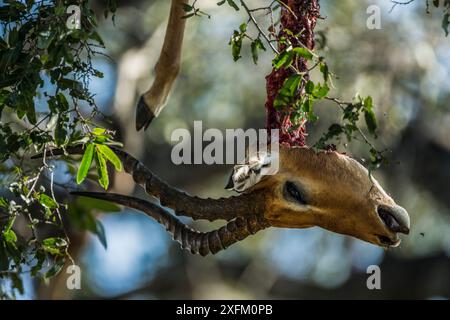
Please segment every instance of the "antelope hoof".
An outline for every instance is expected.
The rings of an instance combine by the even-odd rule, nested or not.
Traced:
[[[143,128],[144,128],[144,132],[148,127],[152,121],[155,117],[155,116],[150,110],[149,106],[146,104],[143,96],[141,96],[137,105],[136,112],[136,130],[139,131]]]

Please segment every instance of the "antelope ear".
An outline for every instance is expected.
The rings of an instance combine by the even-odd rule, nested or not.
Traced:
[[[252,187],[267,177],[266,173],[268,164],[264,162],[259,159],[257,160],[249,161],[248,164],[241,165],[237,165],[234,167],[228,182],[226,189],[235,191],[240,193],[245,191]]]
[[[225,189],[232,190],[239,192],[243,192],[254,186],[267,177],[267,176],[276,174],[278,170],[278,165],[273,165],[273,161],[279,161],[279,157],[278,152],[257,151],[255,154],[250,154],[246,156],[245,164],[241,164],[234,166],[234,167]]]

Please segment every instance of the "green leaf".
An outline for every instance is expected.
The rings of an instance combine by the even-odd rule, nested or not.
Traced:
[[[103,135],[106,131],[106,129],[97,127],[92,130],[92,134],[96,135],[97,136]]]
[[[442,27],[445,32],[445,35],[448,36],[449,34],[450,18],[450,13],[446,13],[443,18],[442,23]]]
[[[261,40],[258,38],[251,43],[251,46],[252,58],[255,65],[258,63],[258,50],[261,50],[266,51],[266,50]]]
[[[343,129],[341,125],[335,123],[330,126],[328,130],[328,134],[329,134],[333,137],[337,136],[343,132]]]
[[[62,257],[61,259],[57,259],[57,260],[53,265],[47,272],[45,275],[46,278],[51,278],[58,274],[62,269],[65,263],[65,261]]]
[[[9,265],[10,263],[7,252],[6,247],[3,241],[0,241],[0,271],[5,271],[9,269]]]
[[[304,103],[302,105],[302,109],[307,115],[308,122],[309,121],[314,122],[318,120],[318,118],[313,112],[313,106],[314,100],[312,99],[306,99]]]
[[[254,41],[253,43],[252,41],[251,46],[251,48],[252,58],[255,65],[258,63],[258,52],[257,48]]]
[[[96,152],[95,152],[94,156],[97,164],[98,178],[99,183],[105,190],[108,188],[109,184],[109,178],[106,163],[106,159],[102,153]]]
[[[319,84],[314,88],[313,94],[315,98],[320,99],[324,98],[328,93],[329,92],[329,88],[327,84],[325,82],[323,85]]]
[[[71,89],[80,91],[83,89],[83,85],[81,82],[74,80],[65,78],[61,78],[58,83],[61,89]]]
[[[48,238],[43,240],[42,243],[45,246],[54,246],[54,245],[56,242],[56,238],[55,238],[51,237],[53,238]]]
[[[373,107],[373,100],[371,96],[369,96],[365,98],[364,102],[364,106],[366,110],[371,110]]]
[[[37,122],[36,114],[34,105],[31,101],[27,101],[27,111],[26,113],[28,121],[32,124],[35,125]]]
[[[8,209],[9,205],[8,200],[7,201],[4,197],[0,197],[0,207],[5,208],[3,209]]]
[[[122,171],[123,167],[122,168],[122,163],[119,157],[115,154],[113,150],[106,145],[96,145],[97,149],[98,153],[99,152],[107,159],[112,163],[117,171]]]
[[[287,105],[292,102],[292,101],[297,93],[299,87],[302,80],[302,75],[301,75],[296,74],[291,76],[284,82],[282,87],[279,91],[275,99],[274,103],[274,107],[276,108],[280,108]]]
[[[310,80],[309,79],[305,86],[305,90],[307,94],[312,94],[314,90],[315,86],[313,82]]]
[[[233,8],[237,11],[239,11],[239,7],[237,5],[234,1],[235,0],[227,0],[227,3]]]
[[[291,96],[293,96],[296,94],[302,80],[303,76],[298,74],[296,74],[294,75],[289,77],[285,82],[281,90]]]
[[[9,33],[8,37],[8,41],[10,46],[13,47],[16,45],[19,40],[19,33],[17,28],[13,28]]]
[[[65,239],[58,237],[49,237],[51,238],[47,238],[42,241],[42,246],[43,250],[51,254],[52,255],[63,255],[68,245],[67,241]]]
[[[63,256],[65,255],[68,244],[66,240],[62,238],[56,237],[52,237],[50,238],[44,239],[42,242],[42,249],[53,256]]]
[[[59,112],[56,125],[54,132],[55,141],[57,145],[58,146],[62,146],[67,140],[67,131],[66,126],[67,116],[66,116]]]
[[[327,64],[325,63],[321,63],[319,68],[325,82],[326,83],[328,82],[329,78],[329,69]]]
[[[16,216],[12,216],[9,220],[4,229],[4,232],[11,230],[15,222],[16,218]]]
[[[371,108],[370,110],[365,110],[364,114],[365,116],[365,121],[368,129],[371,134],[375,134],[378,126],[377,124],[377,120],[374,112]]]
[[[308,60],[311,60],[313,57],[313,55],[311,51],[305,48],[301,47],[297,47],[292,50],[297,56],[304,58]]]
[[[64,94],[62,93],[58,93],[56,97],[57,97],[58,105],[62,111],[67,111],[69,109],[69,105],[67,100]]]
[[[107,142],[109,137],[105,135],[98,135],[100,136],[96,136],[95,140],[93,141],[97,144],[103,144]]]
[[[230,44],[232,47],[232,52],[233,60],[236,61],[240,59],[241,57],[240,52],[241,54],[242,44],[242,36],[239,32],[235,30],[232,37],[231,36]]]
[[[94,143],[93,145],[92,143],[87,145],[86,149],[84,154],[79,168],[77,174],[77,184],[81,184],[83,182],[87,175],[93,159],[94,155]]]
[[[289,51],[285,51],[278,55],[277,55],[273,61],[273,66],[274,64],[275,69],[285,68],[289,67],[292,63],[294,55],[292,51],[293,50]]]
[[[58,245],[59,244],[63,242],[63,241],[60,241],[63,240],[62,238],[52,237],[48,238],[47,238],[42,241],[42,244],[45,246],[53,247]],[[65,242],[65,239],[64,241]]]
[[[194,9],[193,6],[190,5],[186,3],[183,3],[183,9],[185,12],[189,12],[193,10]]]
[[[3,238],[5,242],[10,244],[14,246],[17,241],[17,236],[13,230],[11,229],[8,230],[4,232],[3,233]]]
[[[58,207],[58,204],[50,197],[45,194],[41,193],[39,196],[39,203],[43,206],[50,209],[54,209]]]

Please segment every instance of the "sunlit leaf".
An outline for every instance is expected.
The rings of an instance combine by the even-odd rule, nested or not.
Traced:
[[[45,207],[50,209],[54,209],[58,207],[57,203],[50,197],[45,194],[41,193],[39,196],[39,203]]]
[[[13,230],[11,228],[10,230],[4,231],[2,235],[3,238],[6,243],[12,244],[14,245],[17,241],[17,236]]]
[[[87,175],[93,159],[94,155],[94,144],[88,144],[85,151],[79,168],[77,174],[77,184],[81,184],[83,182]]]
[[[97,166],[98,178],[99,183],[105,190],[108,188],[109,184],[109,177],[107,169],[106,160],[106,159],[102,153],[95,152],[94,155],[96,162]]]
[[[68,244],[66,240],[62,238],[58,237],[49,237],[51,238],[47,238],[42,241],[42,246],[45,251],[53,255],[63,255],[66,249]]]
[[[106,159],[112,163],[117,171],[122,171],[122,163],[120,159],[114,152],[112,149],[105,145],[96,145],[97,151],[101,153]]]
[[[106,131],[106,129],[105,128],[101,128],[97,127],[92,130],[92,134],[96,135],[97,136],[103,135]]]
[[[294,56],[292,51],[285,51],[278,55],[277,55],[273,61],[273,66],[274,64],[275,69],[285,68],[289,67],[292,63],[293,59]]]
[[[304,58],[308,60],[311,60],[313,57],[313,55],[311,51],[305,48],[301,47],[297,47],[292,50],[297,56]]]
[[[321,99],[325,97],[328,93],[329,92],[329,88],[327,84],[325,82],[323,85],[319,84],[314,88],[313,93],[314,97],[318,99]]]

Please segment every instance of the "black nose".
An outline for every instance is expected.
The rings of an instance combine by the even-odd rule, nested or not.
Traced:
[[[402,233],[409,234],[410,226],[410,221],[409,216],[406,210],[399,206],[392,206],[380,205],[377,209],[378,214],[381,219],[384,223],[389,229],[390,231]]]

